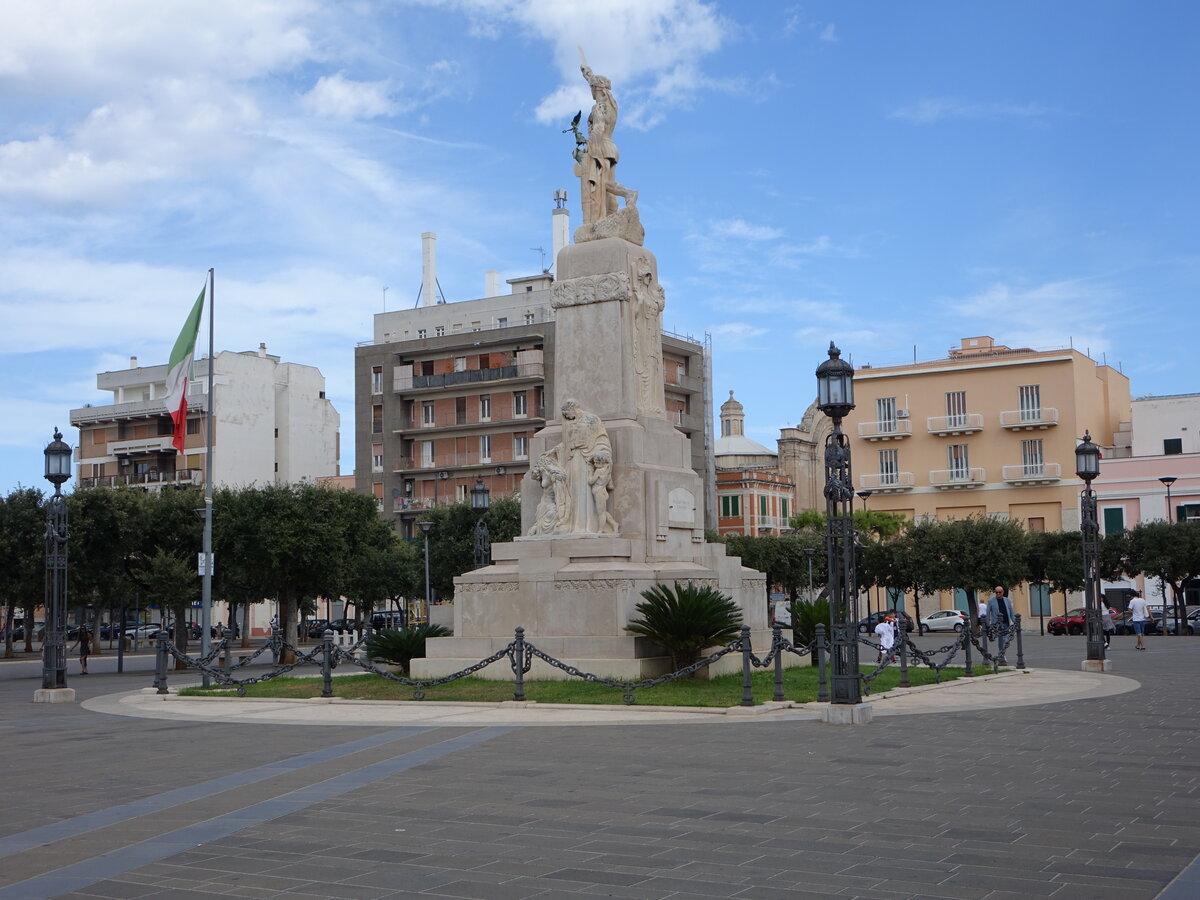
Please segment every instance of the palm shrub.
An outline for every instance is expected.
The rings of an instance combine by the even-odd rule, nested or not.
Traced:
[[[442,625],[423,623],[396,630],[382,630],[372,633],[365,645],[368,658],[399,666],[405,676],[409,675],[411,661],[416,658],[425,658],[425,641],[429,638],[451,636],[451,630]]]
[[[790,607],[794,640],[798,644],[811,645],[816,637],[816,625],[824,624],[829,628],[830,618],[830,604],[828,598],[819,598],[811,601],[799,600],[792,603]]]
[[[640,618],[631,620],[626,627],[627,631],[649,639],[663,648],[671,657],[675,671],[696,662],[705,648],[728,643],[740,635],[742,616],[739,606],[728,596],[711,586],[697,586],[690,582],[685,587],[676,582],[673,587],[659,584],[642,592],[643,601],[634,607]]]

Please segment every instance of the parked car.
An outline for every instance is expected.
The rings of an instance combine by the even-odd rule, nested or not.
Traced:
[[[1080,607],[1068,611],[1063,615],[1053,617],[1046,622],[1046,631],[1053,635],[1061,635],[1065,634],[1076,635],[1083,634],[1086,630],[1086,609]],[[1113,611],[1113,621],[1117,626],[1119,634],[1122,627],[1122,614]]]
[[[1188,607],[1191,611],[1186,613],[1186,617],[1181,623],[1182,634],[1193,635],[1200,633],[1200,609]],[[1165,625],[1167,634],[1173,635],[1177,634],[1174,610],[1169,610],[1164,618]]]
[[[158,633],[162,628],[161,623],[143,623],[128,628],[124,631],[125,636],[132,640],[151,640],[157,637]]]
[[[17,620],[13,629],[13,642],[25,640],[24,620]],[[44,638],[45,622],[41,620],[35,620],[33,630],[33,639],[39,641]]]
[[[967,614],[961,610],[953,609],[941,609],[921,619],[919,628],[921,634],[936,631],[948,631],[961,632],[966,628],[969,621]]]
[[[895,612],[886,610],[884,611],[878,611],[862,619],[857,623],[859,633],[868,633],[873,632],[878,623],[888,615],[896,615],[903,621],[905,632],[910,633],[916,628],[913,619],[905,612]]]
[[[329,624],[328,628],[338,634],[346,634],[352,632],[356,627],[356,621],[351,618],[340,618],[332,620]]]
[[[329,626],[329,620],[321,618],[308,620],[306,633],[309,638],[316,639],[322,639],[324,632]]]
[[[407,621],[407,616],[402,610],[388,610],[376,613],[372,615],[372,628],[376,630],[400,630],[406,627]]]

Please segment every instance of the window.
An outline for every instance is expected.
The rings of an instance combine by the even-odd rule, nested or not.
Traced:
[[[529,312],[524,314],[524,324],[529,325],[534,324],[534,314]]]
[[[319,394],[318,395],[319,399],[326,399],[326,391],[322,390],[317,393]]]
[[[1021,445],[1023,474],[1027,477],[1044,475],[1043,442],[1041,438],[1022,440]]]
[[[422,467],[432,467],[434,464],[434,442],[431,440],[419,441],[420,449],[420,463]]]
[[[887,433],[896,431],[896,399],[892,397],[876,399],[876,414],[879,433]]]
[[[382,404],[377,404],[372,407],[372,423],[371,430],[373,434],[383,434],[383,408]]]
[[[445,334],[445,327],[441,325],[435,327],[435,337],[443,337]]]
[[[528,452],[529,440],[527,436],[519,435],[514,437],[513,445],[514,447],[514,458],[520,460],[528,459]]]
[[[174,430],[173,420],[169,417],[162,417],[157,420],[157,434],[160,436],[172,435]]]
[[[523,391],[513,393],[513,413],[514,417],[526,417],[528,412],[527,401],[527,393]]]
[[[462,372],[466,371],[466,356],[454,357],[453,367],[454,365],[454,372]]]
[[[436,424],[435,401],[424,401],[422,404],[422,427],[428,427]]]
[[[951,481],[967,481],[970,477],[970,469],[968,455],[968,444],[952,444],[947,447],[949,476]]]
[[[371,394],[382,394],[382,366],[374,366],[371,371]]]
[[[278,439],[279,435],[279,429],[275,427],[274,431],[274,435],[275,439]]]
[[[372,448],[372,473],[378,473],[383,471],[384,458],[382,445],[374,445]]]
[[[456,424],[463,424],[467,422],[467,412],[466,410],[467,402],[467,397],[459,397],[455,399],[455,420]]]
[[[1045,533],[1045,517],[1030,517],[1027,521],[1027,528],[1030,533]]]
[[[481,331],[481,324],[478,320],[471,323],[471,332],[477,332]]]
[[[1182,438],[1170,438],[1163,441],[1163,451],[1164,455],[1174,455],[1182,453]]]
[[[497,317],[497,327],[502,328],[507,327],[508,323],[507,317]]]
[[[188,418],[186,425],[186,434],[200,434],[200,424],[201,420],[198,418]]]
[[[490,394],[486,395],[480,395],[479,400],[479,413],[480,421],[490,421],[491,417],[491,401]]]
[[[1040,385],[1026,385],[1019,387],[1019,414],[1021,422],[1032,422],[1041,421],[1042,413],[1040,397]]]
[[[780,513],[781,517],[785,522],[789,517],[789,504],[787,498],[780,498]]]
[[[879,472],[879,480],[880,486],[896,485],[898,481],[898,450],[894,449],[878,450]]]
[[[1038,616],[1047,616],[1052,614],[1050,602],[1050,585],[1044,583],[1034,583],[1030,585],[1031,608],[1031,615]]]
[[[766,518],[768,515],[768,496],[759,494],[759,512],[760,518]]]
[[[481,462],[489,462],[491,459],[491,452],[492,436],[486,434],[480,436],[479,440],[480,452],[480,458]]]
[[[427,336],[427,330],[423,328],[417,330],[417,339],[425,340]]]
[[[1112,507],[1103,509],[1103,531],[1106,536],[1109,535],[1121,534],[1125,530],[1124,525],[1124,509],[1121,507]]]
[[[946,392],[946,413],[949,427],[966,427],[967,421],[965,391]]]
[[[721,515],[724,517],[740,517],[740,497],[737,495],[726,495],[721,497]]]

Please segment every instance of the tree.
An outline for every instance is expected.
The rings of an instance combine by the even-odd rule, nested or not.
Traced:
[[[969,613],[973,627],[977,623],[976,591],[996,585],[1013,585],[1025,580],[1028,571],[1026,534],[1018,522],[981,516],[972,516],[967,518],[938,523],[922,537],[931,543],[926,547],[930,588],[941,590],[964,589],[968,597]]]
[[[1067,595],[1071,592],[1080,590],[1083,586],[1082,533],[1076,532],[1041,532],[1027,535],[1026,565],[1027,571],[1027,580],[1034,580],[1039,574],[1052,590],[1063,594],[1063,612],[1067,611]]]
[[[434,523],[429,532],[431,588],[444,601],[454,596],[453,578],[474,568],[474,531],[478,517],[468,503],[464,501],[427,510],[423,518]],[[520,535],[520,505],[513,497],[495,499],[484,515],[493,544],[507,542]]]
[[[1183,583],[1200,575],[1200,522],[1142,522],[1127,532],[1128,557],[1125,570],[1130,574],[1142,573],[1156,576],[1171,585],[1177,615],[1181,622],[1185,614],[1182,609]]]
[[[200,599],[200,587],[191,555],[186,555],[159,547],[143,563],[141,569],[141,582],[148,598],[156,603],[161,611],[172,610],[175,623],[174,643],[186,652],[188,633],[188,612],[192,605]]]
[[[364,615],[378,609],[398,608],[406,598],[423,596],[423,557],[415,544],[402,541],[393,536],[387,546],[367,548],[353,566],[346,583],[346,596],[353,602],[358,613]]]
[[[43,493],[40,489],[18,487],[0,501],[0,600],[5,604],[4,636],[4,658],[12,658],[14,654],[12,638],[16,608],[22,608],[24,613],[25,652],[32,652],[33,612],[43,600],[45,580],[44,542],[46,531],[46,515],[43,503]]]

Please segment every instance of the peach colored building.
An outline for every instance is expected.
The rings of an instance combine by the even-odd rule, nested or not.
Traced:
[[[872,491],[871,508],[903,513],[909,517],[942,521],[980,514],[1017,521],[1031,531],[1077,530],[1081,484],[1074,473],[1074,448],[1086,429],[1105,450],[1105,456],[1129,452],[1131,419],[1129,381],[1123,374],[1073,349],[1041,351],[999,345],[989,336],[966,338],[946,358],[888,367],[863,366],[855,371],[855,409],[843,425],[852,440],[855,488]],[[1029,601],[1022,588],[1014,588],[1013,597],[1019,612],[1029,612]]]
[[[714,454],[718,505],[718,533],[754,536],[779,533],[787,528],[789,518],[795,511],[795,483],[789,475],[779,470],[777,453],[744,435],[744,406],[735,399],[732,390],[720,409],[721,437],[715,442]]]

